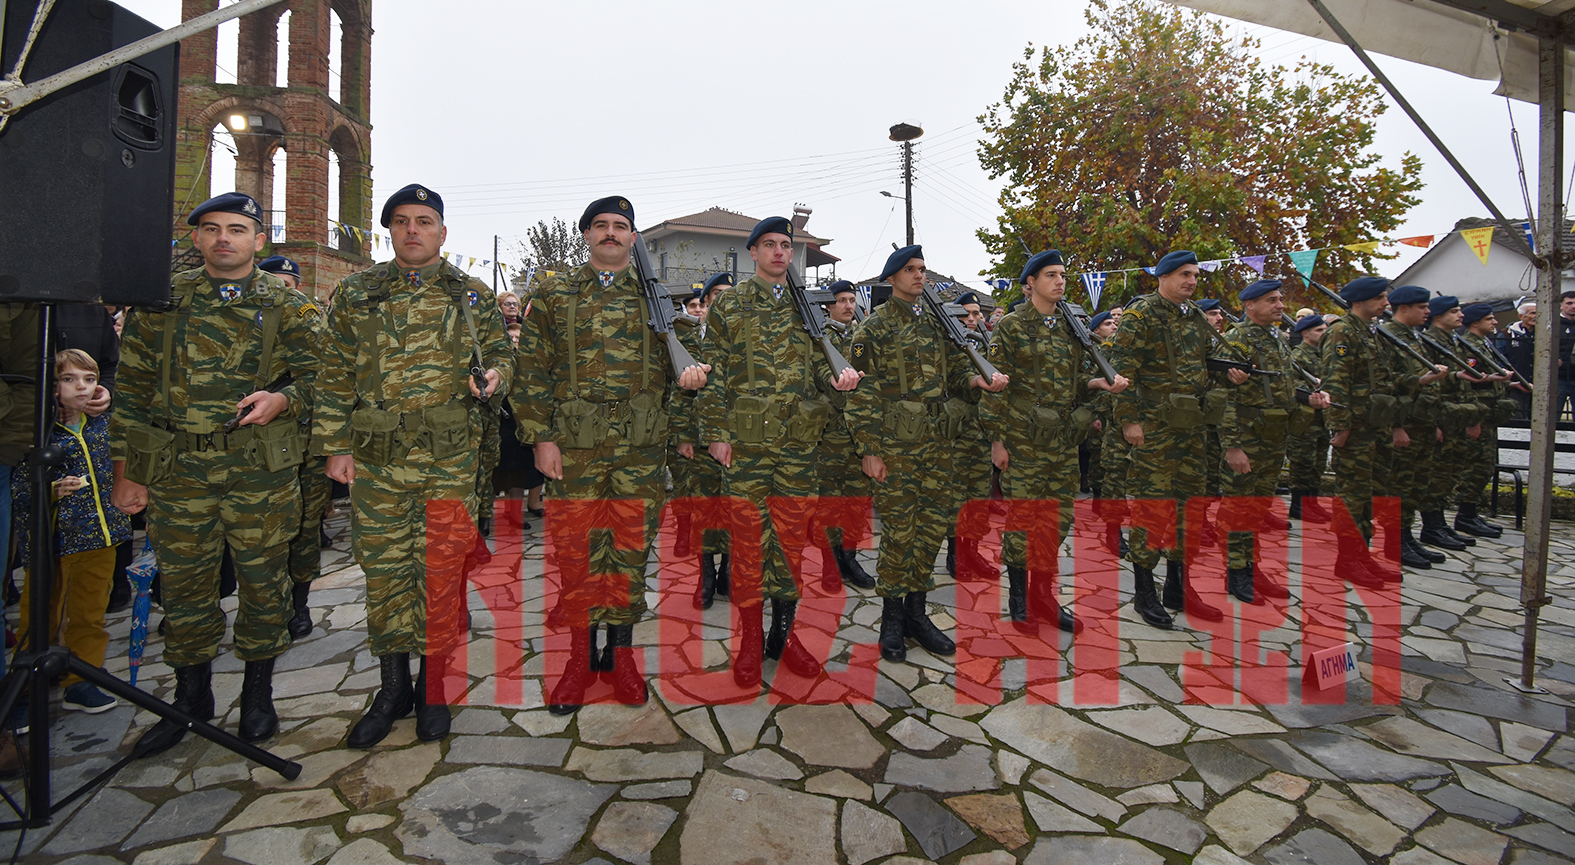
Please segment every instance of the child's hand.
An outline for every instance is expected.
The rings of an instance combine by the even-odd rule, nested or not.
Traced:
[[[69,476],[53,482],[53,493],[58,498],[62,498],[88,486],[88,480],[82,476]]]

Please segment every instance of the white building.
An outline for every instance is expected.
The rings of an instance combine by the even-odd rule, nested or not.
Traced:
[[[1455,231],[1436,244],[1393,281],[1395,286],[1416,285],[1428,289],[1436,295],[1452,295],[1458,297],[1462,305],[1481,302],[1493,303],[1501,308],[1521,297],[1536,293],[1536,270],[1517,245],[1511,245],[1503,228],[1495,228],[1485,266],[1458,230],[1490,225],[1487,220],[1467,219],[1457,224]],[[1564,239],[1565,251],[1575,250],[1575,237],[1567,233]],[[1564,280],[1575,278],[1575,270],[1564,270]]]
[[[738,283],[753,275],[755,268],[744,242],[761,217],[748,216],[718,207],[713,207],[702,212],[666,220],[643,229],[641,235],[659,272],[658,278],[671,288],[700,282],[719,272],[731,272]],[[840,259],[822,250],[831,240],[812,235],[804,230],[812,211],[808,206],[796,205],[791,216],[795,231],[794,268],[809,286],[835,280],[835,265]],[[828,268],[830,272],[824,275],[821,268]]]

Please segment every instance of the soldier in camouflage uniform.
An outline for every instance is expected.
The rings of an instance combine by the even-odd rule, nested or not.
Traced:
[[[446,737],[450,721],[448,703],[464,689],[463,676],[448,673],[447,659],[459,646],[465,618],[464,562],[475,541],[476,483],[484,402],[508,387],[513,371],[513,348],[490,288],[440,258],[446,234],[441,196],[416,183],[395,192],[384,204],[380,223],[392,231],[395,258],[348,277],[335,287],[323,337],[324,377],[318,391],[313,433],[327,459],[327,473],[351,489],[353,551],[366,576],[368,647],[380,662],[381,686],[367,712],[349,732],[348,747],[368,749],[387,736],[395,720],[416,709],[416,735],[425,742]],[[412,652],[422,655],[418,677],[412,686],[409,663]],[[484,390],[470,372],[479,351]]]
[[[786,285],[792,258],[793,226],[785,217],[770,217],[757,223],[745,243],[758,269],[751,278],[721,297],[708,313],[706,351],[715,371],[696,401],[702,437],[712,458],[723,466],[724,493],[754,502],[761,514],[762,593],[772,601],[770,634],[766,636],[755,600],[734,591],[731,600],[741,608],[742,652],[733,659],[733,678],[742,687],[757,686],[761,680],[761,650],[799,676],[818,676],[822,665],[791,632],[800,595],[792,568],[809,543],[809,520],[820,488],[814,452],[833,410],[824,392],[853,390],[859,374],[850,368],[837,378],[820,348],[810,337]],[[771,497],[781,497],[780,505],[766,506]]]
[[[1496,538],[1502,535],[1502,528],[1481,518],[1479,510],[1497,463],[1498,425],[1512,417],[1520,404],[1512,398],[1511,388],[1526,393],[1530,391],[1510,382],[1513,376],[1488,372],[1497,365],[1508,369],[1493,353],[1492,345],[1498,326],[1490,304],[1473,304],[1462,308],[1462,322],[1466,330],[1461,338],[1476,369],[1486,377],[1484,382],[1470,384],[1470,392],[1476,399],[1485,417],[1480,435],[1463,447],[1465,463],[1455,493],[1457,512],[1454,527],[1456,531],[1480,537]]]
[[[862,471],[860,456],[845,417],[847,394],[833,389],[827,396],[833,404],[833,414],[819,445],[817,463],[821,496],[867,498],[871,495],[869,482]],[[825,530],[832,560],[823,564],[823,588],[829,593],[835,592],[840,584],[867,590],[875,587],[876,579],[864,571],[856,555],[861,538],[845,538],[843,528],[829,525]],[[827,287],[837,300],[826,309],[832,342],[845,357],[851,356],[856,300],[855,288],[850,281],[840,280]]]
[[[292,639],[300,639],[310,634],[314,626],[308,602],[311,584],[321,573],[321,551],[323,547],[323,516],[331,500],[332,484],[326,473],[326,459],[310,445],[311,411],[307,405],[298,419],[302,434],[308,438],[304,461],[298,471],[302,500],[302,517],[299,531],[290,542],[289,567],[291,578],[293,614],[287,626]],[[258,262],[257,269],[275,275],[289,288],[299,290],[299,264],[288,258],[276,254]],[[320,326],[320,316],[313,323]]]
[[[164,659],[176,673],[175,707],[201,721],[215,716],[210,667],[226,625],[219,603],[219,566],[227,543],[233,552],[240,602],[234,626],[234,653],[246,663],[238,734],[247,741],[268,738],[279,726],[272,702],[273,660],[289,646],[289,540],[299,529],[301,504],[297,475],[303,448],[296,418],[310,406],[318,365],[313,330],[318,311],[310,301],[252,263],[266,241],[256,201],[241,193],[225,193],[198,206],[187,220],[206,266],[176,276],[169,311],[138,309],[123,330],[118,393],[112,418],[113,502],[124,513],[148,509],[147,526],[161,570],[166,622]],[[163,719],[140,738],[134,752],[144,757],[173,747],[186,733],[183,724]],[[230,433],[220,427],[243,414]]]
[[[1102,461],[1104,432],[1110,425],[1111,398],[1106,391],[1092,395],[1089,405],[1095,413],[1095,422],[1092,430],[1083,443],[1088,455],[1087,481],[1090,493],[1096,501],[1104,497],[1105,468]],[[1096,341],[1103,344],[1115,330],[1116,326],[1108,310],[1094,314],[1089,320],[1088,325],[1091,334]],[[1083,371],[1091,377],[1099,371],[1091,358],[1085,358]]]
[[[874,497],[883,532],[877,565],[877,592],[884,600],[879,642],[883,659],[904,661],[909,637],[932,654],[951,655],[956,645],[930,621],[925,598],[934,585],[934,560],[954,516],[950,444],[940,424],[951,414],[945,404],[950,399],[964,402],[970,387],[999,393],[1009,382],[999,374],[988,383],[971,368],[966,352],[947,339],[941,323],[934,320],[921,301],[926,277],[922,248],[916,244],[892,252],[878,280],[891,283],[892,298],[874,310],[855,333],[850,360],[866,378],[848,399],[846,415],[861,454],[864,473],[874,481]]]
[[[1301,433],[1292,435],[1288,448],[1288,478],[1291,491],[1290,514],[1292,518],[1316,523],[1329,521],[1330,517],[1312,498],[1320,495],[1322,480],[1327,466],[1329,447],[1329,435],[1323,412],[1307,406],[1298,406],[1297,410],[1302,414],[1305,427]],[[1294,323],[1293,332],[1301,337],[1291,352],[1292,359],[1315,378],[1321,376],[1319,343],[1328,328],[1321,315],[1313,313],[1302,317]]]
[[[1224,410],[1222,395],[1210,397],[1207,392],[1219,384],[1206,370],[1211,326],[1191,300],[1201,271],[1192,251],[1174,251],[1161,258],[1154,271],[1159,278],[1158,292],[1137,297],[1126,306],[1115,335],[1111,361],[1116,371],[1136,385],[1115,397],[1114,416],[1132,450],[1127,492],[1132,499],[1173,500],[1176,514],[1175,546],[1167,551],[1151,545],[1145,528],[1132,528],[1129,558],[1134,567],[1134,609],[1150,625],[1168,630],[1174,623],[1164,608],[1185,609],[1190,615],[1212,622],[1224,618],[1220,611],[1202,600],[1187,582],[1182,558],[1185,548],[1185,515],[1188,499],[1203,495],[1208,483],[1205,473],[1206,425],[1219,420]],[[1167,561],[1163,603],[1155,596],[1153,571],[1163,554]],[[1247,374],[1233,369],[1227,376],[1235,385],[1247,380]]]
[[[552,565],[567,573],[597,576],[561,587],[571,635],[570,656],[562,677],[551,691],[549,712],[566,715],[579,709],[592,676],[593,630],[606,625],[612,669],[608,670],[618,700],[635,705],[648,699],[648,688],[636,669],[632,629],[645,611],[645,568],[664,502],[664,465],[671,386],[694,390],[704,385],[707,364],[687,368],[674,383],[665,341],[654,336],[631,253],[636,242],[633,207],[625,197],[612,196],[592,201],[578,222],[592,256],[587,264],[549,279],[536,293],[524,321],[515,388],[510,396],[521,442],[534,445],[536,464],[547,478],[552,498],[607,504],[607,513],[591,523],[588,555],[574,548],[554,548]],[[619,549],[608,529],[617,524],[610,502],[631,499],[644,501],[645,543],[638,549]]]
[[[1129,382],[1118,375],[1113,385],[1089,373],[1083,346],[1057,311],[1065,292],[1065,265],[1058,250],[1048,250],[1028,258],[1020,279],[1028,302],[999,322],[989,348],[989,359],[1010,382],[1006,390],[983,397],[979,418],[992,439],[992,463],[1001,470],[1004,498],[1022,501],[1055,501],[1059,504],[1057,544],[1069,536],[1078,486],[1077,446],[1089,433],[1097,415],[1088,403],[1093,392],[1122,392]],[[1013,531],[1004,535],[1002,558],[1008,577],[1008,613],[1022,633],[1036,633],[1040,622],[1052,622],[1065,632],[1081,631],[1082,623],[1056,599],[1055,584],[1058,573],[1058,550],[1052,550],[1046,560],[1029,562],[1025,534]]]
[[[675,497],[714,497],[723,495],[723,466],[695,448],[700,441],[699,417],[695,410],[695,392],[680,388],[674,395],[674,423],[681,426],[682,442],[676,445],[677,461],[669,456],[675,482]],[[701,578],[694,600],[696,609],[709,609],[713,604],[715,595],[729,596],[731,569],[730,542],[727,532],[720,529],[707,529],[702,535],[702,549],[699,555]],[[707,279],[698,293],[700,326],[689,330],[680,330],[680,340],[695,358],[704,360],[707,331],[705,320],[714,301],[734,286],[733,274],[721,271]],[[675,555],[690,556],[690,514],[681,513],[676,516],[677,525]]]
[[[1232,391],[1219,432],[1226,472],[1222,479],[1225,511],[1236,525],[1267,526],[1272,515],[1260,504],[1275,496],[1293,420],[1301,416],[1296,391],[1299,380],[1291,364],[1291,354],[1277,327],[1285,306],[1281,280],[1261,279],[1249,285],[1237,295],[1243,303],[1243,320],[1224,334],[1228,342],[1257,369],[1280,373],[1276,376],[1261,376]],[[1288,590],[1255,570],[1261,552],[1255,548],[1253,531],[1230,531],[1227,540],[1227,590],[1244,604],[1258,602],[1258,596],[1275,599],[1289,598]],[[1307,397],[1309,408],[1328,408],[1328,395],[1318,391]]]
[[[976,404],[962,434],[952,442],[953,467],[957,474],[955,504],[959,512],[969,500],[990,500],[994,476],[991,466],[991,440],[978,423]],[[958,538],[955,525],[947,540],[947,574],[960,581],[988,580],[995,576],[995,569],[979,554],[980,537],[986,529],[983,525],[963,528],[971,529]],[[970,336],[969,340],[982,355],[988,350],[988,338],[978,297],[972,292],[965,292],[956,299],[954,307],[962,312],[959,317]],[[977,401],[979,392],[971,391],[968,399]]]
[[[1104,411],[1098,422],[1101,426],[1100,437],[1101,489],[1095,512],[1105,523],[1105,545],[1113,555],[1125,557],[1130,551],[1128,542],[1122,533],[1122,523],[1129,514],[1126,498],[1131,446],[1126,440],[1120,424],[1115,421],[1115,398],[1106,393],[1096,398],[1096,405]],[[1106,332],[1101,339],[1101,349],[1108,358],[1113,349],[1115,334],[1119,328],[1118,307],[1100,315],[1109,315],[1098,329]]]
[[[1425,487],[1418,497],[1418,506],[1422,515],[1423,529],[1419,539],[1422,543],[1459,551],[1475,545],[1474,538],[1457,534],[1450,526],[1444,515],[1462,468],[1468,463],[1474,442],[1482,436],[1488,413],[1475,397],[1471,384],[1482,380],[1480,373],[1465,369],[1457,369],[1440,381],[1441,397],[1438,425],[1442,438],[1431,469],[1419,469],[1418,482],[1425,481]],[[1438,295],[1428,302],[1428,325],[1422,330],[1434,343],[1454,351],[1454,330],[1461,325],[1462,316],[1458,298]],[[1423,352],[1442,365],[1453,361],[1431,346],[1424,344]]]
[[[1396,432],[1376,440],[1373,474],[1374,495],[1399,497],[1401,505],[1401,529],[1397,537],[1390,537],[1386,558],[1397,558],[1405,568],[1430,569],[1433,560],[1442,561],[1443,556],[1420,545],[1410,532],[1419,501],[1425,498],[1431,475],[1430,467],[1437,455],[1440,439],[1439,424],[1441,405],[1438,370],[1425,367],[1415,356],[1384,339],[1375,343],[1386,379],[1397,400]],[[1428,292],[1416,286],[1400,286],[1388,292],[1391,318],[1377,325],[1420,351],[1423,347],[1413,329],[1426,321]],[[1386,575],[1393,579],[1395,573],[1386,570]]]

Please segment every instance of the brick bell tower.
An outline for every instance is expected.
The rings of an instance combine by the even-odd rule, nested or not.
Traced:
[[[235,84],[216,84],[217,34],[212,29],[181,41],[174,237],[184,245],[190,242],[185,216],[196,203],[232,188],[254,196],[266,212],[270,243],[264,254],[284,254],[301,264],[303,293],[323,299],[340,279],[371,264],[369,231],[373,220],[369,121],[371,0],[289,0],[240,18]],[[235,179],[212,177],[213,130],[221,124],[229,129],[237,148]],[[331,16],[336,13],[341,24],[339,101],[334,101],[330,70]],[[287,86],[277,86],[281,17],[289,11]],[[183,21],[216,9],[219,0],[182,0]],[[275,154],[282,149],[285,155],[284,201],[274,201]],[[329,214],[330,160],[338,157],[338,213]],[[334,222],[358,228],[361,233],[341,231]]]

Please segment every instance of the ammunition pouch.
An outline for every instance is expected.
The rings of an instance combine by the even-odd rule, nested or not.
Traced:
[[[1170,427],[1180,430],[1189,430],[1197,428],[1207,422],[1207,416],[1196,395],[1174,393],[1166,395],[1158,407],[1157,414],[1160,421]]]
[[[575,449],[587,449],[599,446],[605,439],[611,427],[601,405],[582,399],[574,399],[559,404],[556,408],[553,419],[557,442],[561,447]]]
[[[469,409],[464,401],[453,401],[443,405],[431,407],[419,412],[420,422],[413,436],[413,444],[427,448],[434,459],[445,459],[470,450],[469,419]]]
[[[1229,392],[1223,389],[1211,389],[1206,392],[1203,405],[1204,423],[1213,426],[1217,426],[1223,422],[1229,400]]]
[[[151,426],[136,424],[128,427],[125,432],[126,450],[126,461],[124,477],[132,482],[144,485],[153,485],[167,478],[173,469],[176,453],[174,432]]]
[[[927,438],[935,429],[930,422],[928,407],[922,402],[910,400],[897,400],[888,404],[883,421],[883,427],[897,442],[915,442]]]
[[[642,391],[628,400],[628,415],[623,428],[625,443],[634,447],[645,448],[666,444],[669,421],[668,409],[663,405],[660,392]]]
[[[976,411],[973,405],[960,398],[953,397],[947,399],[940,405],[936,422],[936,431],[940,440],[949,442],[958,439],[976,417]]]
[[[397,413],[370,407],[362,407],[352,411],[350,418],[351,440],[351,452],[355,460],[370,465],[386,465],[392,462],[400,445],[399,434],[401,419]]]
[[[1052,407],[1035,404],[1028,408],[1030,420],[1030,443],[1037,447],[1051,446],[1059,442],[1062,433],[1063,419],[1061,412]]]
[[[1066,444],[1071,447],[1075,447],[1081,444],[1090,434],[1092,424],[1097,416],[1093,409],[1085,405],[1080,405],[1071,412],[1070,421],[1066,429]]]
[[[1398,401],[1394,396],[1386,394],[1370,394],[1369,399],[1369,409],[1367,419],[1368,426],[1377,429],[1389,429],[1394,427],[1399,413]]]
[[[1396,426],[1438,426],[1440,419],[1441,398],[1435,393],[1424,393],[1414,398],[1404,397],[1397,398]]]
[[[833,414],[831,401],[823,398],[807,398],[799,401],[793,408],[785,423],[785,433],[788,439],[797,443],[814,444],[820,441]]]
[[[1277,444],[1284,441],[1290,429],[1292,412],[1283,409],[1272,408],[1261,410],[1257,418],[1252,422],[1251,427],[1254,434],[1266,443]]]
[[[748,444],[759,444],[767,441],[775,434],[768,429],[771,420],[777,411],[772,397],[748,396],[737,396],[729,413],[729,429],[734,442]]]
[[[1300,437],[1307,433],[1314,425],[1317,415],[1317,410],[1304,406],[1299,406],[1293,411],[1289,412],[1287,433],[1291,438]]]
[[[246,456],[252,465],[270,472],[280,471],[301,465],[305,460],[307,437],[303,434],[299,423],[294,418],[276,419],[267,424],[253,427],[252,440],[245,445]]]
[[[1502,398],[1494,401],[1491,407],[1491,423],[1498,425],[1510,420],[1519,409],[1519,403],[1512,399]]]

